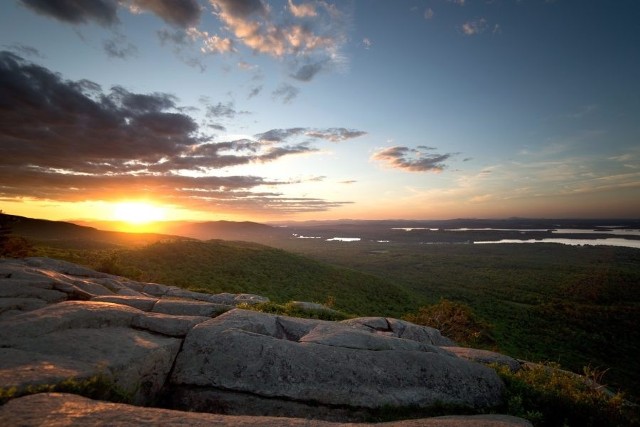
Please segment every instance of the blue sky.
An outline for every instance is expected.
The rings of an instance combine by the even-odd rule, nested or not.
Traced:
[[[639,217],[640,203],[640,5],[637,1],[501,0],[344,1],[182,0],[22,0],[4,2],[0,16],[2,120],[0,127],[0,208],[8,212],[55,219],[82,218],[107,219],[115,203],[143,201],[163,209],[166,218],[280,220],[284,219],[510,217]]]

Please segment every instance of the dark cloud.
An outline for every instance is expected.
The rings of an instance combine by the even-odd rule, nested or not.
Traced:
[[[297,137],[306,138],[306,128],[277,129],[259,134],[256,139],[244,139],[213,143],[179,103],[173,95],[163,93],[137,94],[117,85],[107,91],[89,80],[69,81],[43,67],[33,64],[10,52],[0,52],[0,183],[0,199],[29,198],[64,201],[95,200],[115,200],[124,197],[144,196],[186,207],[215,206],[230,209],[297,211],[326,210],[344,203],[311,198],[289,199],[278,193],[255,193],[254,187],[288,185],[292,181],[276,181],[254,176],[216,176],[215,170],[243,164],[270,162],[285,156],[305,154],[317,151],[309,141],[291,141]],[[337,133],[334,129],[313,131],[328,138]],[[222,104],[220,113],[229,113]]]
[[[67,23],[76,24],[86,23],[93,21],[104,26],[110,26],[118,22],[117,10],[120,5],[128,6],[131,11],[136,12],[147,11],[156,15],[169,24],[183,28],[195,25],[199,22],[202,10],[197,0],[71,0],[19,0],[25,5],[37,13],[54,18]]]
[[[37,13],[46,16],[52,17],[61,21],[74,24],[86,23],[92,21],[104,26],[109,26],[118,22],[117,13],[118,3],[113,0],[20,0],[23,4]]]
[[[178,27],[185,28],[195,25],[199,22],[201,16],[202,10],[200,6],[196,0],[129,0],[132,8],[136,8],[154,13],[167,23]]]
[[[166,93],[138,94],[132,93],[120,86],[114,86],[111,91],[110,99],[120,104],[124,107],[136,113],[158,113],[170,109],[175,109],[177,100],[175,96]]]
[[[385,163],[390,167],[413,172],[442,172],[446,167],[445,161],[452,157],[452,153],[443,154],[427,153],[433,148],[422,146],[416,148],[412,148],[401,146],[395,146],[393,147],[385,148],[378,151],[373,154],[372,159],[378,161]]]
[[[281,99],[283,103],[287,104],[297,97],[300,91],[299,89],[287,83],[282,83],[277,89],[272,92],[273,99]]]
[[[111,164],[122,163],[132,158],[147,161],[157,161],[165,156],[177,154],[183,147],[198,143],[194,135],[197,126],[189,116],[156,108],[132,108],[144,99],[117,87],[110,94],[104,94],[96,84],[88,81],[70,82],[42,67],[25,62],[16,55],[5,52],[0,54],[0,109],[3,119],[0,123],[0,135],[5,156],[3,162],[18,166],[33,164],[36,157],[40,166],[60,168],[84,168],[92,164],[107,163]],[[166,107],[167,94],[147,95],[147,103]]]

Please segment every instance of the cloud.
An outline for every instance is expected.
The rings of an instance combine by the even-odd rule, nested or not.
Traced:
[[[272,92],[272,97],[275,99],[281,99],[283,103],[287,104],[297,97],[300,91],[298,88],[287,83],[282,83],[277,89]]]
[[[258,95],[259,95],[263,88],[262,84],[258,86],[256,86],[250,89],[247,99],[250,99]]]
[[[235,117],[237,113],[232,102],[228,102],[224,104],[220,102],[216,103],[218,104],[212,105],[207,105],[206,109],[206,113],[207,117],[214,117],[218,118],[221,117],[225,117],[231,119]]]
[[[577,119],[581,119],[597,111],[598,110],[598,106],[594,104],[589,104],[591,105],[586,105],[580,106],[580,107],[577,111],[567,115],[570,118]]]
[[[332,142],[339,142],[359,137],[368,134],[366,132],[353,129],[339,128],[316,129],[296,127],[298,128],[277,129],[273,129],[266,132],[255,135],[258,140],[263,143],[278,143],[283,142],[293,137],[303,135],[310,138],[326,140]]]
[[[463,34],[469,36],[480,34],[484,32],[487,28],[487,22],[485,18],[481,18],[465,22],[460,28]]]
[[[35,12],[42,15],[54,18],[67,23],[76,24],[84,24],[93,21],[103,26],[110,26],[118,22],[117,13],[118,3],[113,0],[19,0],[26,6]]]
[[[306,135],[316,138],[323,139],[333,142],[339,142],[359,137],[367,134],[367,132],[357,130],[353,129],[339,128],[328,128],[330,129],[318,130],[313,130],[306,132]]]
[[[428,153],[435,149],[423,146],[415,148],[411,148],[403,146],[395,146],[378,150],[371,156],[372,160],[378,161],[384,163],[389,167],[412,172],[441,172],[447,167],[444,162],[455,155],[451,153],[443,154]]]
[[[362,42],[364,46],[364,48],[368,50],[369,49],[372,47],[373,43],[369,38],[363,38]]]
[[[103,41],[103,48],[107,55],[112,58],[125,59],[129,57],[136,56],[138,52],[136,46],[126,41],[125,36],[117,36],[117,37]]]
[[[199,68],[202,73],[206,68],[199,57],[192,56],[188,53],[193,46],[198,34],[194,35],[186,31],[179,30],[175,31],[170,31],[166,29],[161,29],[156,33],[162,45],[166,45],[168,44],[173,45],[173,52],[181,61],[190,66],[195,68]]]
[[[37,49],[31,46],[25,45],[18,43],[14,43],[9,45],[2,45],[7,49],[19,55],[32,57],[39,58],[44,58],[44,55]]]
[[[208,0],[208,5],[200,4],[201,0],[18,0],[31,10],[39,14],[70,24],[96,23],[108,27],[118,24],[118,9],[123,8],[133,14],[152,13],[178,30],[173,32],[165,29],[158,31],[162,44],[173,44],[175,52],[183,62],[204,70],[204,65],[195,56],[186,54],[187,50],[195,50],[195,42],[199,41],[199,54],[233,54],[243,47],[258,53],[276,57],[284,63],[293,79],[308,82],[325,69],[342,70],[349,64],[341,50],[348,40],[347,32],[352,26],[348,15],[340,11],[336,5],[325,1],[287,2],[286,9],[289,13],[274,12],[271,5],[264,0]],[[112,57],[124,58],[134,53],[133,47],[111,40],[104,42],[105,51]],[[220,21],[218,35],[199,28],[202,15],[207,6],[212,9],[216,18]],[[291,100],[293,92],[289,90],[285,100]]]
[[[291,1],[293,0],[288,0],[288,7],[293,16],[300,18],[305,17],[313,17],[317,16],[316,6],[312,3],[303,3],[296,5]]]
[[[334,202],[313,198],[288,198],[277,192],[266,193],[256,191],[259,186],[284,186],[295,182],[288,180],[270,180],[257,176],[220,176],[220,169],[253,163],[257,164],[275,161],[285,156],[309,154],[319,151],[308,138],[347,138],[359,132],[340,128],[313,131],[315,136],[309,137],[307,128],[276,129],[259,134],[254,138],[215,142],[185,111],[191,110],[180,106],[175,95],[159,92],[144,94],[132,92],[118,85],[104,91],[100,85],[87,80],[71,81],[43,67],[26,61],[14,53],[0,52],[0,154],[0,198],[9,199],[29,198],[54,201],[117,200],[126,197],[151,197],[161,202],[187,207],[212,207],[228,210],[255,210],[287,212],[325,210],[348,202]],[[210,106],[214,115],[228,116],[238,114],[232,104],[217,103]]]
[[[206,31],[201,31],[194,27],[190,27],[186,32],[189,40],[194,41],[198,39],[202,40],[202,46],[199,50],[203,53],[219,54],[233,52],[235,52],[234,43],[231,39],[220,37],[216,35],[211,35]]]
[[[434,17],[435,13],[432,8],[427,8],[424,12],[424,17],[426,20],[430,20]]]
[[[153,13],[162,19],[167,23],[182,28],[187,28],[196,25],[200,20],[202,9],[196,0],[127,0],[129,10],[133,13],[140,13],[144,11],[148,11]],[[80,0],[81,2],[87,0]]]
[[[237,44],[245,46],[255,52],[291,61],[290,67],[298,69],[290,75],[301,81],[309,81],[323,68],[343,65],[344,58],[340,51],[347,40],[348,19],[335,6],[325,2],[305,3],[295,4],[289,0],[287,8],[291,15],[286,17],[273,13],[270,6],[261,0],[209,0],[218,16]],[[296,67],[301,61],[304,65]]]
[[[119,6],[125,6],[133,13],[151,12],[162,19],[168,24],[182,28],[193,26],[199,22],[202,10],[197,0],[71,0],[19,0],[27,7],[39,14],[57,19],[70,24],[85,24],[92,21],[103,26],[111,26],[118,23],[117,10]]]
[[[294,74],[290,74],[290,78],[291,77],[297,80],[306,82],[311,81],[316,74],[321,71],[324,65],[324,61],[319,63],[308,64],[304,65],[297,70]]]
[[[306,128],[289,128],[287,129],[273,129],[263,133],[256,134],[255,136],[260,142],[265,143],[277,143],[282,142],[294,136],[301,135],[306,132]]]

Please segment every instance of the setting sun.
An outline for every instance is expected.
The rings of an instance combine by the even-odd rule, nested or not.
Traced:
[[[130,224],[139,225],[146,224],[151,222],[163,220],[166,216],[164,208],[145,202],[121,202],[114,205],[113,218],[116,220],[126,222]]]

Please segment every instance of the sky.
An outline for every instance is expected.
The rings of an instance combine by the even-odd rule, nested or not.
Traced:
[[[57,220],[237,220],[268,221],[330,219],[426,219],[527,217],[640,218],[640,3],[636,0],[104,0],[6,0],[0,6],[0,209],[7,213]]]

